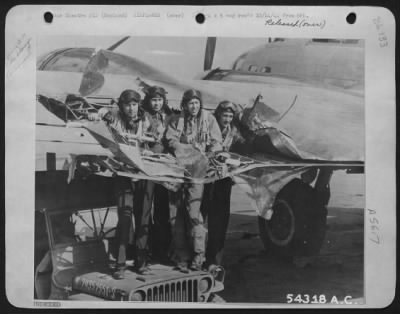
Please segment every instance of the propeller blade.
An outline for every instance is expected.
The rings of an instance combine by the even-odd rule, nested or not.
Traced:
[[[104,54],[101,49],[93,55],[87,65],[85,69],[79,89],[79,93],[83,96],[87,96],[100,89],[104,84],[105,80],[103,74],[100,72],[108,66],[108,59]]]
[[[114,50],[128,39],[131,36],[127,36],[118,41],[116,43],[112,45],[108,48],[106,50],[112,51]]]
[[[212,65],[215,52],[216,42],[216,37],[208,37],[207,40],[205,52],[204,67],[204,71],[206,71],[212,68]]]
[[[79,90],[79,93],[83,96],[89,95],[98,90],[104,85],[105,79],[101,71],[108,66],[108,58],[104,55],[103,50],[99,50],[92,56],[87,65],[84,72]],[[113,51],[123,43],[130,37],[126,36],[121,39],[112,45],[106,50]]]

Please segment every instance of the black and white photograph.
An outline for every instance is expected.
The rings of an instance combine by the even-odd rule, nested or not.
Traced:
[[[43,299],[197,302],[288,303],[363,302],[364,221],[364,40],[353,39],[293,38],[127,37],[43,37],[38,41],[37,82],[35,217],[35,298]]]
[[[270,7],[216,7],[98,6],[22,6],[11,9],[6,22],[6,156],[6,225],[6,292],[11,305],[27,308],[265,308],[356,308],[385,307],[392,302],[395,284],[395,141],[394,18],[384,9],[334,7],[328,12],[320,8]]]

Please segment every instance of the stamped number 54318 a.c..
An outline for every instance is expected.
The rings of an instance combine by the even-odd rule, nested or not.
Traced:
[[[339,297],[334,296],[333,295],[331,299],[329,299],[323,294],[318,295],[300,294],[287,294],[286,296],[287,302],[288,304],[292,303],[303,304],[327,304],[325,303],[334,304],[353,304],[351,296],[345,296],[342,302],[337,298]]]

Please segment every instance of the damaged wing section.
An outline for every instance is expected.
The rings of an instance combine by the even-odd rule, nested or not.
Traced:
[[[320,159],[311,154],[301,151],[296,145],[288,133],[278,127],[278,123],[287,112],[281,115],[266,104],[260,101],[262,95],[258,95],[252,108],[245,108],[240,116],[239,127],[245,138],[246,145],[239,146],[236,152],[247,156],[269,156],[275,156],[275,158],[283,158],[287,160]],[[294,106],[297,96],[289,108],[289,110]]]
[[[69,170],[68,182],[72,180],[76,174],[83,175],[95,174],[105,176],[125,176],[135,180],[144,179],[159,182],[174,191],[179,184],[187,182],[196,183],[205,183],[212,182],[231,176],[247,193],[252,200],[261,217],[267,219],[271,208],[279,191],[292,180],[311,168],[347,169],[357,173],[363,170],[363,161],[337,161],[325,160],[299,149],[289,135],[277,126],[277,122],[283,117],[257,98],[252,108],[245,108],[237,121],[237,125],[243,138],[241,145],[236,146],[233,152],[229,153],[229,158],[219,159],[218,155],[206,156],[189,145],[182,145],[175,155],[154,153],[146,148],[147,143],[153,139],[148,137],[138,138],[128,134],[120,134],[102,121],[90,122],[82,118],[91,112],[96,112],[101,105],[92,105],[84,97],[68,95],[65,102],[38,95],[38,106],[42,111],[41,116],[51,116],[57,120],[57,139],[37,140],[40,145],[49,144],[68,147],[69,152],[63,155],[64,160],[62,170]],[[67,122],[70,118],[76,122]]]

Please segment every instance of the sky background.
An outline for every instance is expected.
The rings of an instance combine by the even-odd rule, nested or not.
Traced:
[[[174,76],[183,79],[191,79],[203,72],[204,57],[207,37],[131,37],[115,50],[115,51],[138,59]],[[47,37],[38,37],[37,48],[37,55],[38,57],[55,49],[71,47],[89,47],[106,49],[123,37],[97,36],[69,36]],[[218,38],[217,41],[215,54],[212,68],[231,68],[235,60],[242,54],[253,48],[267,43],[267,38]]]

